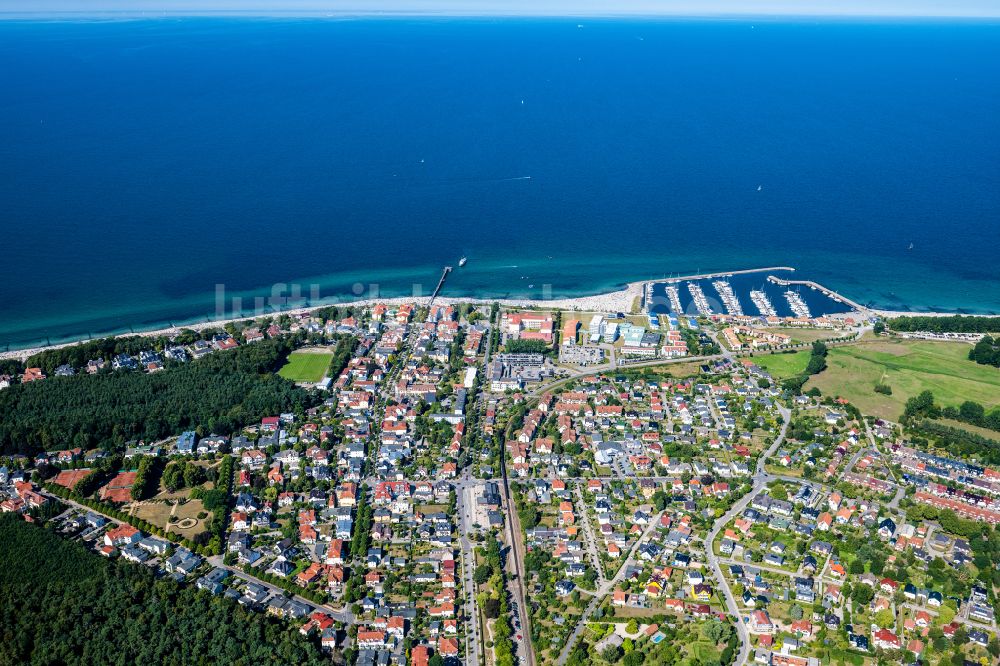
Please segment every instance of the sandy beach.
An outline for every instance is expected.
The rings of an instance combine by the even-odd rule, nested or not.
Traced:
[[[438,304],[491,304],[496,302],[505,307],[575,310],[586,312],[629,312],[638,298],[642,297],[646,286],[664,280],[645,280],[628,283],[625,289],[590,296],[556,299],[486,299],[439,297],[433,301]],[[307,314],[320,309],[333,306],[347,306],[362,307],[377,304],[396,305],[406,303],[425,305],[431,301],[430,296],[363,299],[352,301],[332,302],[303,308],[284,310],[259,316],[298,315]],[[199,331],[208,328],[218,328],[230,323],[252,321],[256,316],[242,316],[118,335],[145,337],[172,337],[184,330]],[[24,360],[41,351],[74,345],[83,341],[73,341],[64,343],[0,352],[0,359],[11,359]],[[956,313],[940,312],[914,312],[859,308],[859,312],[866,316],[877,316],[887,318],[915,315],[935,317],[952,316]],[[773,267],[676,277],[670,279],[679,280],[701,279],[731,274],[764,271],[780,268],[784,270],[795,270],[789,267]],[[996,315],[971,315],[976,316],[1000,316]]]
[[[484,299],[439,297],[434,300],[435,304],[458,304],[462,303],[491,304],[495,302],[508,307],[541,308],[568,310],[611,312],[629,312],[636,298],[641,297],[647,281],[628,283],[625,289],[597,295],[560,299]],[[299,315],[334,306],[345,306],[362,307],[377,304],[396,305],[406,303],[425,305],[431,301],[430,296],[365,299],[353,301],[333,302],[313,306],[270,313],[261,316]],[[208,328],[218,328],[230,323],[251,321],[257,317],[242,316],[150,330],[119,334],[120,336],[159,337],[172,337],[184,330],[199,331]],[[71,346],[83,340],[0,352],[0,359],[14,359],[23,360],[44,350]]]

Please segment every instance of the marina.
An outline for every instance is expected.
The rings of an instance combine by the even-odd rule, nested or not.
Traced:
[[[768,317],[814,317],[844,313],[854,310],[865,311],[863,307],[816,283],[805,280],[790,280],[793,269],[785,267],[772,267],[761,269],[672,278],[662,281],[655,281],[647,288],[647,309],[655,314],[674,313],[681,315],[729,314]],[[784,293],[790,290],[796,295],[795,308]]]
[[[796,291],[789,289],[784,292],[784,296],[795,316],[801,318],[811,318],[811,312],[799,293]]]
[[[699,283],[695,282],[688,282],[687,287],[693,300],[694,305],[700,315],[707,316],[711,316],[713,311]]]
[[[744,311],[739,301],[736,297],[732,288],[728,281],[724,280],[715,280],[712,284],[719,295],[726,310],[729,315],[738,316],[744,316]]]
[[[761,316],[768,317],[776,316],[776,312],[773,305],[767,295],[763,290],[750,290],[750,296],[751,300],[759,312]]]
[[[676,285],[670,284],[666,286],[665,290],[671,306],[670,311],[675,312],[683,312],[680,299],[679,291]],[[652,293],[652,283],[650,286],[650,290]]]
[[[866,307],[820,284],[813,281],[803,280],[792,280],[782,279],[773,275],[768,275],[768,281],[779,286],[806,286],[815,291],[819,291],[830,299],[836,302],[857,310],[864,310]]]

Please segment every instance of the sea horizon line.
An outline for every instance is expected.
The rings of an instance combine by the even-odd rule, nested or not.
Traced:
[[[748,19],[758,20],[777,19],[936,19],[1000,19],[1000,8],[987,0],[961,0],[943,5],[921,0],[850,0],[834,4],[817,0],[772,0],[748,12],[746,4],[737,0],[711,0],[705,3],[686,0],[537,0],[533,2],[492,0],[384,0],[375,3],[352,0],[296,0],[276,6],[272,0],[92,0],[82,3],[77,0],[39,0],[27,11],[20,0],[0,0],[0,19],[54,16],[75,17],[136,17],[140,18],[198,16],[325,17],[336,18],[420,17],[433,18],[601,18]]]

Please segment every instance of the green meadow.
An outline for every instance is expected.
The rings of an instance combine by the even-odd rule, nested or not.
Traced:
[[[966,358],[971,346],[962,343],[877,339],[873,341],[829,349],[826,371],[810,378],[803,390],[817,387],[826,395],[837,395],[848,399],[864,413],[896,420],[902,413],[907,399],[925,390],[932,391],[938,404],[945,406],[957,406],[968,399],[980,403],[987,409],[1000,405],[1000,369],[971,362]],[[877,394],[873,388],[880,383],[891,386],[892,395]],[[807,359],[803,356],[803,367]]]
[[[287,363],[277,372],[280,376],[296,382],[309,383],[319,382],[324,376],[333,357],[333,353],[309,351],[297,351],[290,354]]]

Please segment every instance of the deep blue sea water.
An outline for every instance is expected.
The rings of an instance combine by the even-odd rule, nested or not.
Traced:
[[[441,267],[467,254],[470,263],[449,278],[445,295],[537,296],[547,284],[555,297],[600,292],[634,279],[785,264],[857,300],[893,308],[1000,312],[1000,29],[997,23],[762,20],[367,20],[189,18],[135,21],[0,22],[0,237],[4,258],[0,288],[0,348],[200,319],[214,314],[216,284],[226,284],[227,294],[270,295],[273,283],[318,284],[323,298],[369,295],[373,283],[384,296],[433,289]]]

